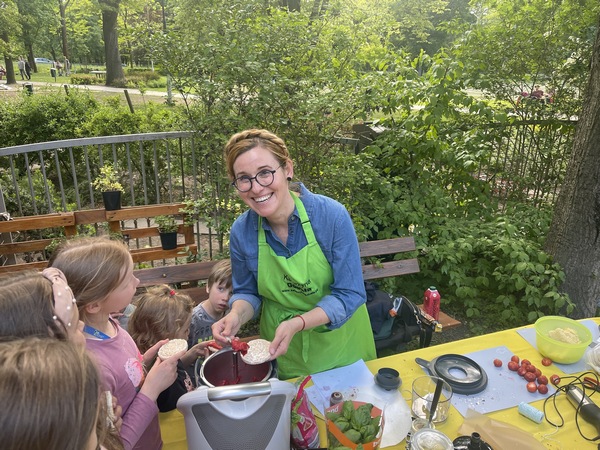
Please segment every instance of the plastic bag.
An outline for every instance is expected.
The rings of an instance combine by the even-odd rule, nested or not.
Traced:
[[[474,432],[480,433],[482,439],[486,441],[493,449],[516,449],[539,450],[546,450],[546,447],[538,441],[531,435],[515,426],[504,422],[492,419],[469,408],[466,415],[463,423],[458,430],[459,435],[470,435]]]
[[[308,376],[299,383],[296,395],[293,399],[291,405],[292,409],[291,420],[291,436],[292,444],[296,447],[304,449],[309,448],[318,448],[320,443],[317,423],[305,390],[304,389],[305,385],[310,381],[311,377]]]

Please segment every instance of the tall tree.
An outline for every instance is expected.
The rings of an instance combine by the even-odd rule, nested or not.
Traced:
[[[124,80],[124,74],[121,62],[118,39],[118,17],[121,0],[98,0],[102,13],[103,36],[104,40],[107,73],[106,74],[106,85],[108,86],[122,83]]]
[[[583,106],[575,134],[573,147],[564,183],[558,198],[550,231],[546,243],[546,249],[564,269],[566,278],[561,288],[577,306],[576,315],[580,317],[590,317],[595,315],[600,297],[600,24],[599,22],[592,54],[591,71],[584,97]]]
[[[67,34],[67,25],[66,10],[69,5],[70,0],[58,0],[60,17],[61,32],[62,52],[64,56],[70,59],[72,57],[69,53]]]
[[[6,84],[16,84],[16,79],[14,70],[13,57],[11,42],[14,42],[14,38],[20,30],[18,18],[18,11],[16,5],[13,1],[9,0],[0,4],[0,50],[4,57],[4,61],[6,72]]]

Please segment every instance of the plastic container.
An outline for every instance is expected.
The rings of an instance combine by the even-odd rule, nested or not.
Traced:
[[[431,286],[425,291],[424,296],[423,310],[437,321],[439,321],[440,307],[441,297],[435,286]]]
[[[536,343],[538,351],[544,356],[549,358],[556,363],[567,364],[575,363],[581,359],[592,340],[592,333],[586,326],[572,319],[560,316],[545,316],[540,318],[536,321],[534,326],[536,333]],[[558,328],[569,328],[576,332],[579,338],[580,342],[576,344],[567,343],[549,337],[547,333]]]

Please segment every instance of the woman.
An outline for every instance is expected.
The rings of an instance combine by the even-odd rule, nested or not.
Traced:
[[[368,360],[377,357],[368,315],[357,239],[350,216],[341,204],[327,197],[311,193],[301,183],[299,195],[290,192],[288,185],[293,176],[293,164],[284,141],[266,130],[250,129],[234,135],[224,148],[228,174],[242,199],[250,208],[235,221],[231,229],[230,244],[233,278],[233,293],[230,313],[213,325],[213,338],[223,341],[237,333],[243,323],[251,319],[261,307],[260,335],[271,342],[270,351],[272,359],[278,358],[279,377],[283,379],[304,375],[350,364],[360,359]]]

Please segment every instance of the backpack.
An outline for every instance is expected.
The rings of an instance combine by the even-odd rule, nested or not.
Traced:
[[[422,310],[404,296],[395,296],[378,288],[378,284],[371,282],[365,282],[365,288],[367,295],[367,307],[377,350],[381,350],[385,348],[392,348],[397,351],[405,351],[406,344],[415,339],[419,339],[419,347],[423,348],[430,345],[433,332],[436,324],[432,321],[430,317],[426,317]]]

